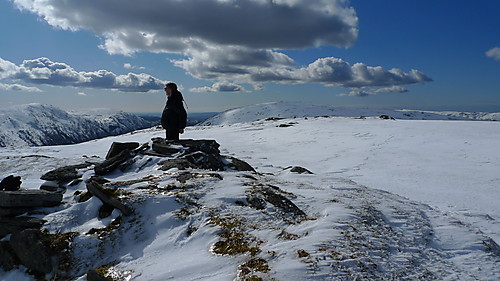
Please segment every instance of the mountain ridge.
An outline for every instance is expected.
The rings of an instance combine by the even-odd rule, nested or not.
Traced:
[[[61,145],[78,143],[94,139],[123,134],[136,130],[150,127],[151,123],[135,115],[125,112],[106,109],[96,109],[84,111],[66,111],[51,105],[31,103],[31,104],[13,106],[8,108],[0,109],[0,147],[11,146],[28,146]]]

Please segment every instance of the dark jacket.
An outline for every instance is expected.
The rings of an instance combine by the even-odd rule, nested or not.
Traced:
[[[173,90],[171,97],[167,98],[167,102],[162,114],[161,120],[161,124],[164,129],[174,131],[178,131],[186,127],[187,117],[187,113],[183,105],[183,96],[178,90]]]

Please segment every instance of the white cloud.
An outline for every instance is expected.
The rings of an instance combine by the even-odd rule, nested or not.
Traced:
[[[84,92],[78,92],[77,95],[80,96],[86,96],[88,95]]]
[[[221,82],[218,82],[214,83],[211,87],[207,87],[193,88],[189,90],[192,92],[248,92],[243,86],[233,83],[225,81]]]
[[[406,88],[398,86],[391,86],[393,87],[388,87],[376,89],[375,90],[371,89],[361,89],[353,90],[348,93],[339,94],[338,96],[348,96],[363,97],[376,95],[382,93],[405,93],[409,91]]]
[[[11,0],[17,7],[37,14],[52,26],[70,30],[86,29],[94,32],[105,38],[104,48],[111,53],[130,54],[137,51],[168,52],[181,52],[191,46],[191,39],[197,40],[223,46],[235,45],[255,48],[278,49],[302,48],[320,45],[333,45],[343,47],[351,46],[357,39],[358,33],[356,13],[347,0],[310,0],[306,1],[286,0],[265,1],[261,0],[222,1],[218,0],[190,1],[168,0],[151,0],[146,3],[140,1],[124,0],[89,1],[31,0]]]
[[[90,72],[78,72],[65,63],[53,62],[49,59],[44,57],[36,59],[23,61],[21,65],[17,66],[10,62],[0,58],[0,78],[23,81],[28,83],[49,85],[54,86],[67,86],[93,88],[112,89],[127,92],[147,92],[164,88],[164,81],[147,74],[141,73],[142,74],[129,73],[126,75],[118,75],[106,70],[101,70]]]
[[[122,66],[126,69],[138,69],[143,70],[147,68],[140,66],[135,66],[129,63],[126,63]]]
[[[30,87],[19,84],[8,84],[0,83],[0,89],[9,91],[13,91],[32,92],[43,92],[42,90],[36,87]]]
[[[498,61],[500,61],[500,47],[496,47],[491,49],[486,52],[486,56],[487,56],[494,59]]]
[[[187,58],[170,61],[176,66],[182,68],[195,78],[216,81],[231,81],[261,86],[265,83],[320,83],[327,86],[356,88],[372,86],[388,86],[426,82],[431,80],[421,72],[414,70],[406,73],[398,69],[385,70],[380,67],[371,67],[360,63],[353,65],[336,58],[320,58],[305,67],[298,67],[294,60],[281,51],[291,49],[304,49],[317,46],[351,47],[358,39],[358,19],[348,0],[310,0],[306,1],[292,0],[207,0],[201,1],[151,0],[146,3],[129,0],[86,1],[34,0],[11,0],[17,7],[36,14],[53,26],[69,30],[85,29],[94,32],[104,40],[100,47],[111,54],[132,55],[137,52],[170,53],[183,55]],[[128,62],[124,67],[130,69],[135,67]],[[42,76],[47,73],[36,73]]]

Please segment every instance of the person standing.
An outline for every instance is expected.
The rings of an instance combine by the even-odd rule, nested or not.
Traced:
[[[187,120],[187,113],[184,107],[183,102],[183,97],[181,93],[177,89],[177,85],[174,83],[167,83],[165,89],[167,100],[166,105],[163,111],[161,119],[161,123],[162,127],[166,130],[166,140],[179,140],[179,134],[183,133],[186,126]]]

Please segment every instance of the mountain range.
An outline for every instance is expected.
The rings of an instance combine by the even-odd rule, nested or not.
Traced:
[[[99,109],[68,112],[50,105],[34,104],[26,104],[28,105],[13,106],[8,108],[0,109],[0,147],[11,146],[32,146],[72,144],[105,137],[127,133],[136,130],[146,128],[151,126],[151,122],[145,120],[133,114],[120,111],[105,109]]]

